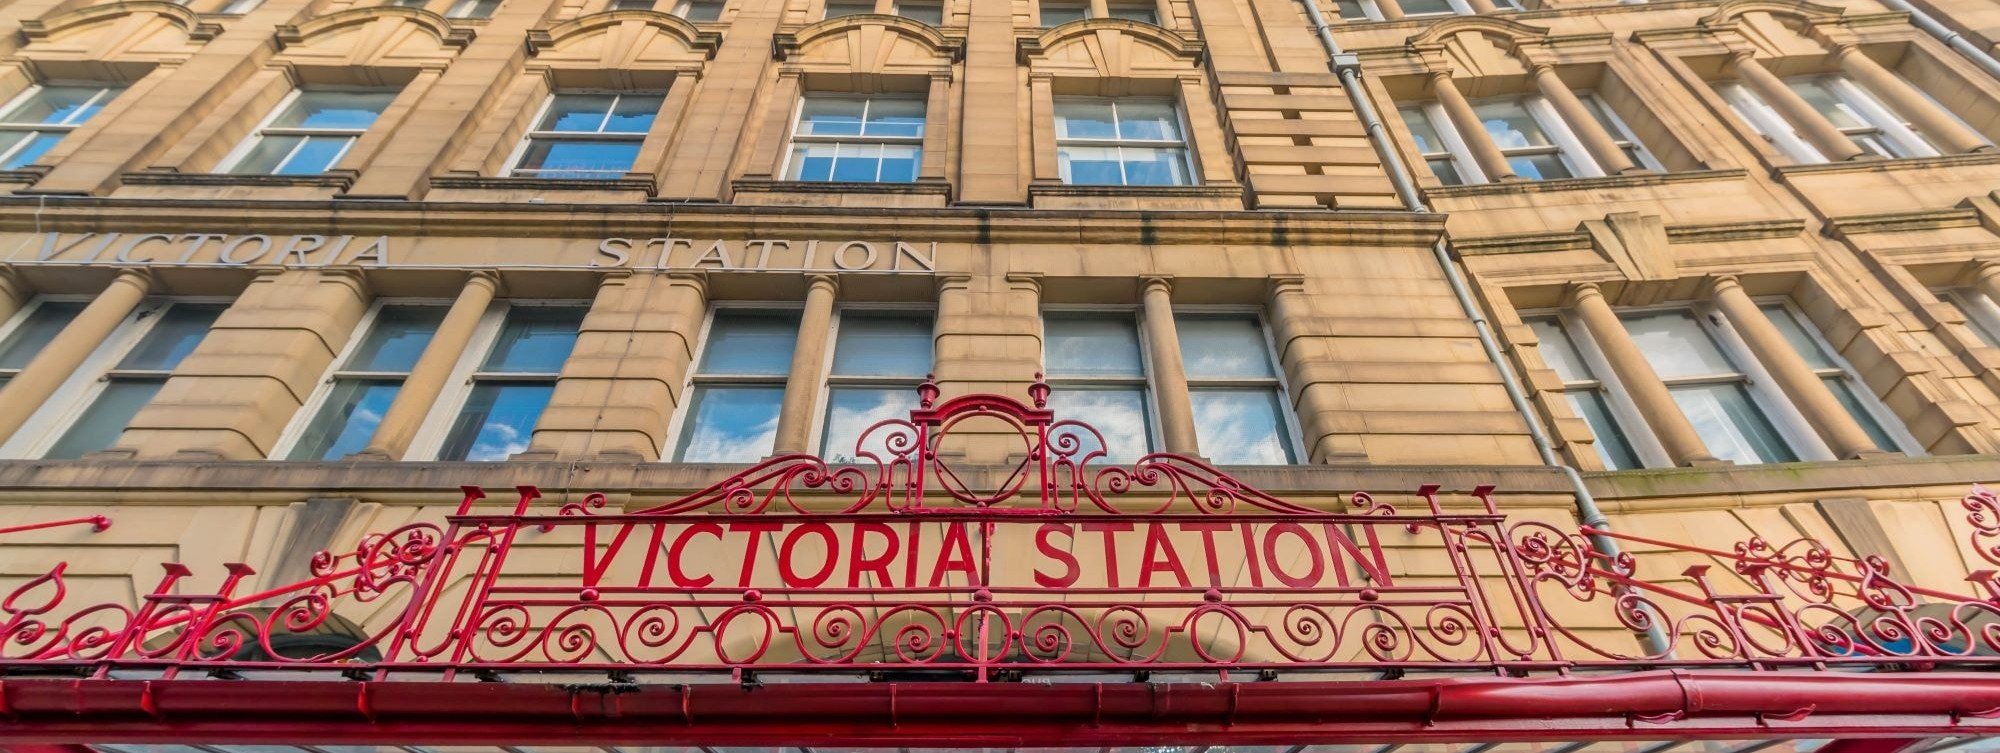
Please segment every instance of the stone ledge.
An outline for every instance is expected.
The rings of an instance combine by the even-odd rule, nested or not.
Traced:
[[[832,181],[824,182],[779,180],[746,178],[733,181],[732,190],[739,192],[824,194],[828,193],[847,194],[916,195],[950,195],[951,184],[940,180],[923,180],[907,183],[841,182]]]
[[[1895,498],[1910,498],[1913,488],[1932,486],[1955,488],[1958,495],[1969,491],[1972,484],[2000,481],[2000,455],[1965,455],[1910,458],[1897,455],[1875,459],[1807,462],[1745,466],[1720,466],[1583,473],[1589,487],[1606,511],[1656,511],[1677,509],[1690,503],[1702,506],[1747,506],[1746,497],[1759,494],[1783,494],[1825,496],[1876,489],[1893,491]],[[1683,496],[1704,499],[1682,501]]]
[[[353,171],[338,171],[313,175],[264,175],[217,173],[185,173],[156,171],[127,172],[120,176],[121,183],[129,185],[168,186],[241,186],[264,187],[330,187],[344,191],[352,185],[357,176]]]
[[[546,178],[445,175],[430,178],[431,188],[462,189],[573,191],[587,190],[639,191],[651,196],[655,191],[655,181],[650,178],[627,177],[607,180],[587,179],[550,179]]]
[[[1771,178],[1782,181],[1796,176],[1861,172],[1897,172],[1941,168],[2000,164],[2000,149],[1982,152],[1917,158],[1887,159],[1864,159],[1835,162],[1777,166],[1771,169]]]
[[[1739,168],[1713,170],[1665,173],[1636,173],[1612,176],[1561,179],[1538,181],[1521,180],[1467,185],[1428,187],[1423,190],[1430,199],[1491,196],[1518,193],[1541,193],[1590,190],[1730,180],[1746,177],[1748,172]]]

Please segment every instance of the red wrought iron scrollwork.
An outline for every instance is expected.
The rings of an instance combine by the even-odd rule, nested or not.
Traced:
[[[1970,596],[1898,582],[1882,556],[1848,556],[1809,538],[1776,546],[1757,539],[1712,550],[1605,530],[1507,521],[1486,486],[1449,499],[1434,485],[1415,491],[1424,509],[1410,513],[1361,491],[1297,502],[1270,495],[1201,460],[1162,452],[1114,464],[1097,429],[1048,410],[1049,386],[1036,382],[1028,403],[989,394],[941,400],[934,384],[922,385],[916,411],[874,424],[839,462],[801,453],[774,457],[688,495],[657,505],[616,505],[602,492],[547,506],[530,486],[508,505],[489,504],[481,487],[465,486],[451,513],[364,537],[348,551],[319,553],[305,581],[254,589],[251,568],[231,564],[213,589],[193,589],[190,569],[175,563],[138,603],[72,604],[66,563],[20,585],[0,601],[0,669],[56,665],[92,673],[338,669],[354,677],[566,669],[614,673],[941,671],[979,680],[1072,670],[1319,671],[1483,670],[1520,673],[1628,666],[1895,667],[1995,663],[2000,651],[2000,591],[1990,570],[1971,576],[1985,592]],[[2000,499],[1980,488],[1964,500],[1973,549],[2000,566]],[[1599,549],[1605,539],[1622,539],[1680,570]],[[967,436],[1003,464],[966,464]]]

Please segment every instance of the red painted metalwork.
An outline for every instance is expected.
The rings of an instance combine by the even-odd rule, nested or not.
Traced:
[[[808,455],[781,455],[670,503],[619,513],[602,493],[537,512],[538,490],[525,486],[507,509],[486,508],[480,487],[465,486],[453,514],[365,537],[351,552],[318,554],[310,580],[239,594],[252,569],[232,563],[214,589],[190,588],[194,572],[175,562],[139,604],[69,604],[65,562],[0,599],[0,711],[1,740],[69,734],[136,740],[169,728],[192,739],[277,740],[311,731],[315,740],[545,741],[603,739],[770,741],[893,728],[897,744],[1008,744],[1142,741],[1139,724],[1215,740],[1467,739],[1713,736],[1959,734],[2000,724],[2000,681],[1958,671],[2000,666],[2000,590],[1991,571],[1973,574],[1982,596],[1899,583],[1879,556],[1847,557],[1814,540],[1708,549],[1607,531],[1508,521],[1481,486],[1468,513],[1446,508],[1435,485],[1416,491],[1425,509],[1413,515],[1360,491],[1342,497],[1340,511],[1276,498],[1194,458],[1153,453],[1128,466],[1105,464],[1101,434],[1047,411],[1048,386],[1036,383],[1030,405],[988,394],[937,402],[937,387],[924,384],[919,409],[868,429],[847,466]],[[1020,437],[1019,463],[1001,472],[953,467],[953,432]],[[1725,564],[1685,567],[1688,588],[1630,555],[1605,557],[1590,537],[1611,536]],[[1964,500],[1976,550],[2000,566],[2000,498],[1980,488]],[[349,646],[296,648],[345,611],[366,628]],[[1196,673],[1212,684],[1095,682],[1103,673]],[[1391,547],[1436,552],[1448,569],[1390,568]],[[1658,625],[1675,651],[1646,654],[1632,635]],[[1471,673],[1435,680],[1328,679],[1413,673]],[[284,678],[281,693],[260,682],[217,682],[204,676]],[[1102,546],[1102,572],[1088,572],[1077,551]],[[608,680],[596,685],[557,685],[547,674]],[[349,730],[314,727],[328,720],[366,723]]]
[[[61,527],[84,524],[90,524],[92,532],[102,532],[111,528],[111,519],[104,515],[94,515],[84,517],[11,526],[0,527],[0,535]]]

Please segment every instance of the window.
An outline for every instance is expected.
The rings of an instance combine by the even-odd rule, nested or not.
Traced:
[[[317,175],[331,170],[395,97],[395,91],[337,91],[310,90],[293,92],[231,156],[223,161],[223,172],[260,175]]]
[[[17,375],[57,335],[64,329],[88,303],[83,301],[37,299],[16,315],[0,342],[0,388]]]
[[[1966,315],[1968,323],[1979,338],[1989,347],[2000,347],[2000,309],[1991,298],[1976,290],[1968,288],[1960,288],[1937,292],[1940,297],[1949,299]]]
[[[1919,134],[1913,126],[1859,86],[1841,75],[1788,78],[1785,83],[1796,93],[1865,152],[1887,158],[1935,156],[1939,153],[1936,147]],[[1731,81],[1717,88],[1738,115],[1773,146],[1797,162],[1822,163],[1828,159],[1798,132],[1794,125],[1747,87]]]
[[[683,0],[675,5],[674,13],[688,21],[699,23],[714,22],[720,19],[725,4],[722,0]]]
[[[1767,302],[1759,306],[1796,352],[1800,354],[1833,395],[1882,451],[1920,454],[1918,445],[1896,418],[1861,382],[1858,375],[1840,358],[1817,330],[1800,314],[1782,302]]]
[[[438,449],[434,454],[420,451],[414,454],[447,461],[498,461],[527,450],[535,426],[552,395],[559,373],[573,348],[587,309],[574,306],[544,306],[513,303],[489,311],[451,383],[468,385],[455,411],[447,411],[441,442],[435,439],[435,424],[431,437],[420,435],[417,446],[426,448],[437,442]],[[449,405],[451,400],[442,398],[439,403]]]
[[[0,111],[0,169],[14,170],[32,164],[72,131],[90,119],[122,91],[123,87],[88,85],[37,85],[17,96]]]
[[[1473,102],[1475,113],[1517,177],[1533,180],[1561,179],[1586,174],[1578,168],[1578,158],[1583,152],[1551,108],[1539,96]]]
[[[1161,24],[1157,6],[1151,3],[1125,2],[1127,3],[1112,3],[1108,5],[1109,17],[1128,20],[1157,26]]]
[[[151,301],[141,304],[87,360],[28,424],[61,429],[40,436],[28,431],[8,442],[8,455],[72,460],[113,446],[133,418],[162,387],[175,367],[196,347],[226,306],[177,302]]]
[[[1783,399],[1771,393],[1768,380],[1753,382],[1741,359],[1726,352],[1714,333],[1689,309],[1632,313],[1620,316],[1626,329],[1668,389],[1713,456],[1740,464],[1791,462],[1800,457],[1771,421],[1769,408]]]
[[[660,94],[610,93],[558,93],[551,96],[515,155],[509,175],[553,179],[615,180],[624,176],[632,167],[642,142],[665,98]]]
[[[613,0],[610,6],[610,10],[652,10],[654,6],[653,0]]]
[[[419,9],[425,9],[429,4],[429,0],[391,0],[386,4],[392,6]]]
[[[1056,101],[1057,150],[1060,174],[1065,184],[1082,185],[1168,186],[1192,184],[1191,168],[1178,112],[1172,102],[1161,100],[1085,98],[1064,98]]]
[[[830,19],[855,15],[870,14],[874,13],[875,5],[872,1],[842,0],[831,0],[825,4],[824,19]]]
[[[1471,7],[1462,0],[1400,0],[1399,4],[1406,17],[1416,17],[1446,15],[1472,15]]]
[[[1376,3],[1371,0],[1335,0],[1335,7],[1341,19],[1351,21],[1376,21],[1383,20]]]
[[[317,407],[305,414],[313,416],[283,456],[291,460],[338,460],[365,448],[408,375],[435,333],[447,309],[442,305],[378,305],[371,314],[363,336],[355,339],[338,359],[336,369],[314,397]]]
[[[490,18],[500,5],[502,0],[456,0],[447,12],[445,17],[455,19],[485,19]]]
[[[1643,426],[1643,422],[1619,416],[1623,409],[1611,400],[1611,391],[1596,375],[1610,370],[1593,362],[1570,336],[1565,324],[1558,316],[1532,318],[1527,322],[1536,334],[1542,358],[1557,374],[1562,383],[1561,393],[1576,415],[1586,421],[1595,439],[1594,447],[1603,466],[1610,471],[1640,468],[1643,464],[1621,425]]]
[[[897,0],[894,4],[894,14],[906,18],[924,23],[933,26],[942,26],[944,21],[944,5],[942,0]]]
[[[1451,128],[1441,106],[1433,102],[1399,107],[1399,113],[1410,131],[1421,157],[1435,177],[1444,185],[1460,185],[1485,182],[1485,178],[1455,130]]]
[[[801,317],[796,311],[778,313],[725,307],[713,313],[682,415],[676,462],[752,463],[771,454]]]
[[[880,97],[864,98],[808,95],[803,99],[793,137],[793,144],[786,175],[789,180],[823,182],[909,183],[917,179],[925,122],[925,102],[919,99]]]
[[[1176,329],[1189,387],[1198,447],[1210,460],[1222,464],[1289,464],[1295,462],[1295,443],[1287,401],[1262,324],[1252,315],[1176,314]]]
[[[866,461],[855,453],[863,432],[880,420],[906,415],[918,407],[917,389],[933,366],[933,326],[931,313],[845,310],[835,323],[834,351],[828,378],[826,415],[821,434],[820,455],[833,462]],[[878,435],[862,450],[872,452],[885,461],[891,457]]]
[[[1107,314],[1093,313],[1049,312],[1044,318],[1044,362],[1052,389],[1049,406],[1059,418],[1077,418],[1093,426],[1103,435],[1105,462],[1129,464],[1153,449],[1153,434],[1146,362],[1135,313],[1125,312]],[[1086,447],[1078,458],[1097,448]]]
[[[238,15],[247,13],[253,10],[260,5],[261,0],[230,0],[230,2],[226,3],[219,13],[226,14],[233,14]]]
[[[1040,3],[1039,16],[1040,25],[1044,27],[1052,27],[1089,18],[1089,5],[1083,2],[1051,1],[1045,0]]]
[[[1662,164],[1646,149],[1626,123],[1600,97],[1590,93],[1579,93],[1579,98],[1604,130],[1624,153],[1627,159],[1634,165],[1654,170],[1664,170]]]

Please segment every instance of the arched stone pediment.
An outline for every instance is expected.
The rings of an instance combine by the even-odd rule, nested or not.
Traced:
[[[720,34],[700,30],[691,23],[677,16],[652,10],[613,10],[579,17],[529,34],[528,46],[530,54],[546,64],[569,64],[627,70],[685,67],[712,57],[720,42]]]
[[[1419,33],[1408,38],[1406,43],[1415,48],[1443,43],[1452,38],[1469,32],[1504,40],[1511,46],[1530,39],[1540,39],[1548,35],[1550,29],[1530,25],[1509,19],[1486,16],[1459,16],[1434,23]]]
[[[1038,70],[1104,77],[1144,76],[1148,73],[1175,75],[1200,67],[1204,49],[1201,43],[1154,25],[1119,18],[1098,18],[1073,21],[1050,29],[1038,36],[1022,40],[1019,49],[1020,60]]]
[[[162,0],[130,0],[86,7],[43,20],[26,20],[21,23],[21,34],[29,43],[27,50],[32,57],[104,60],[119,58],[159,61],[181,60],[194,53],[205,42],[220,32],[219,25],[202,21],[194,12],[183,6]]]
[[[1746,15],[1759,13],[1796,19],[1810,23],[1840,17],[1844,9],[1798,0],[1725,0],[1710,14],[1697,21],[1698,27],[1713,27],[1734,23]]]
[[[375,6],[342,11],[317,18],[300,25],[279,27],[278,36],[284,61],[296,65],[384,67],[434,66],[447,64],[473,37],[471,30],[455,28],[441,16],[421,9],[392,6]]]
[[[809,65],[818,64],[837,66],[856,73],[888,73],[932,71],[947,66],[959,58],[963,48],[962,40],[947,36],[934,27],[908,18],[878,14],[859,14],[822,20],[789,35],[780,35],[776,41],[775,52],[781,60]]]

